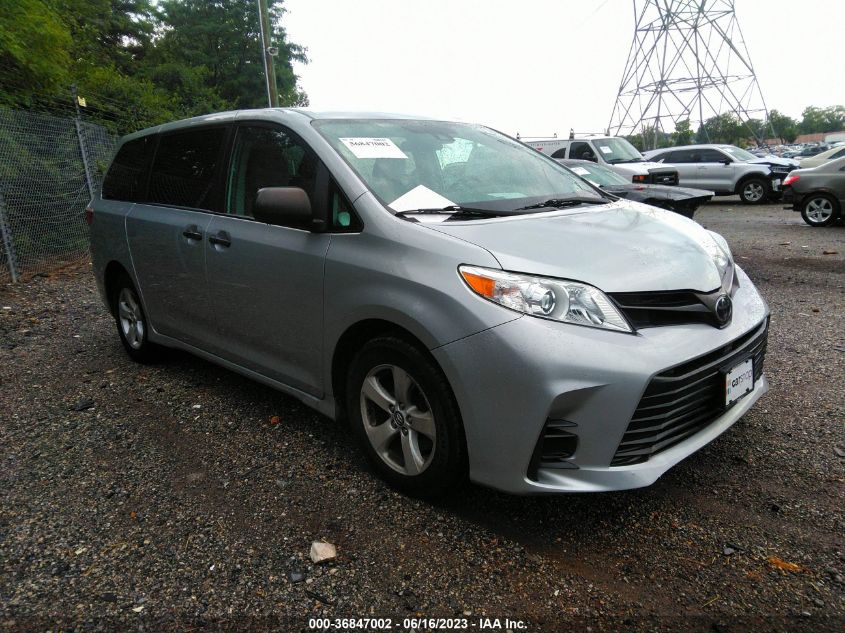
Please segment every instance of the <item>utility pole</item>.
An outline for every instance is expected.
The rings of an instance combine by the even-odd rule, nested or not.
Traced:
[[[268,5],[266,0],[257,0],[258,5],[260,29],[262,46],[262,56],[264,67],[267,89],[267,94],[269,107],[279,107],[274,64],[274,57],[278,54],[278,50],[270,45],[270,26]]]

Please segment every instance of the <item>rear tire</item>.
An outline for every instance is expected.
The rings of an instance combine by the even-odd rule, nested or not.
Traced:
[[[353,359],[348,373],[346,393],[346,410],[352,427],[370,462],[379,475],[392,486],[412,496],[430,498],[440,496],[464,478],[466,453],[462,423],[456,401],[446,377],[429,356],[403,339],[388,335],[370,340]]]
[[[813,227],[823,227],[828,226],[835,222],[840,214],[840,208],[837,200],[826,194],[818,193],[807,196],[802,203],[801,212],[801,216],[807,224]]]
[[[128,355],[135,361],[141,363],[150,363],[159,359],[161,355],[161,347],[149,341],[149,323],[134,285],[127,275],[123,274],[114,283],[111,294],[111,306],[120,339]]]
[[[741,200],[744,204],[761,204],[765,202],[771,194],[771,188],[770,184],[766,179],[759,177],[753,177],[745,180],[741,183],[738,189],[738,193]]]

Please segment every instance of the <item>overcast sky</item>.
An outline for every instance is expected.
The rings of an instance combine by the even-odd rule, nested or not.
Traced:
[[[632,38],[635,18],[630,0],[286,0],[287,13],[284,23],[291,41],[307,47],[310,64],[295,66],[314,110],[374,110],[461,119],[486,124],[515,136],[565,135],[571,127],[580,132],[598,132],[607,127]],[[845,104],[845,62],[842,52],[842,29],[845,24],[845,3],[841,0],[736,0],[737,14],[768,107],[798,118],[805,106]]]

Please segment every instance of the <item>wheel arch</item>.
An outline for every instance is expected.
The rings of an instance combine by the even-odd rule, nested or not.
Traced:
[[[742,175],[738,180],[734,189],[734,194],[739,195],[741,192],[742,188],[748,181],[753,179],[766,180],[766,175],[762,172],[753,172]]]
[[[423,337],[413,332],[409,329],[392,321],[382,318],[364,318],[348,326],[339,337],[333,347],[330,368],[330,384],[338,418],[345,417],[346,378],[350,364],[358,351],[369,341],[377,337],[388,335],[397,337],[414,346],[427,356],[432,363],[449,379],[444,369],[430,352],[430,346],[425,344]]]
[[[112,260],[105,267],[103,275],[103,280],[105,296],[109,310],[114,316],[113,303],[113,295],[116,289],[117,283],[123,276],[133,280],[127,269],[117,260]]]

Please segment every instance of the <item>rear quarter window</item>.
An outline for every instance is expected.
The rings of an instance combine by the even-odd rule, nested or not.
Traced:
[[[123,144],[117,153],[105,177],[102,188],[102,197],[106,199],[134,202],[140,201],[144,195],[143,189],[145,184],[147,167],[151,156],[154,138],[150,135],[140,138],[131,140]]]

